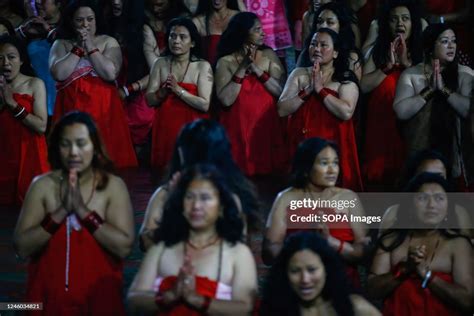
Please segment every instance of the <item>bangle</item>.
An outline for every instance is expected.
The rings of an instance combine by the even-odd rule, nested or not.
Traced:
[[[51,213],[48,213],[44,218],[40,224],[43,229],[47,232],[52,235],[54,235],[55,232],[57,232],[61,225],[61,224],[55,222],[52,218]]]
[[[84,57],[85,53],[83,49],[79,47],[75,46],[71,49],[71,51],[70,52],[75,55],[81,58]]]
[[[232,78],[232,81],[238,84],[242,84],[242,83],[244,79],[244,78],[239,77],[236,75],[235,74]]]
[[[204,301],[202,305],[199,309],[200,312],[202,313],[206,313],[209,309],[210,305],[212,301],[212,298],[209,296],[202,296],[204,297]]]
[[[340,243],[338,247],[337,252],[338,254],[342,254],[341,253],[343,249],[344,245],[345,242],[341,240],[339,240]]]
[[[420,91],[420,96],[428,102],[433,96],[434,92],[430,87],[425,87],[424,89]]]
[[[185,91],[185,89],[181,89],[180,93],[179,93],[178,97],[181,98]]]
[[[83,220],[82,218],[82,222],[85,228],[89,231],[91,235],[104,223],[103,219],[100,216],[96,211],[91,211]]]
[[[268,72],[264,71],[261,76],[258,77],[258,80],[262,83],[264,83],[268,81],[271,77]]]
[[[431,280],[432,272],[431,270],[428,270],[426,273],[425,277],[421,285],[421,286],[424,290],[427,286],[430,280]]]
[[[133,83],[132,83],[126,86],[128,90],[130,93],[135,92],[138,90],[133,87]]]
[[[297,95],[301,100],[305,101],[309,98],[310,94],[308,94],[305,89],[306,88],[302,88],[301,91],[300,89]]]
[[[13,117],[16,119],[21,121],[22,120],[29,114],[25,107],[24,107],[17,105],[12,111]]]
[[[380,69],[381,69],[382,72],[386,75],[388,75],[393,72],[393,66],[391,67],[388,66],[388,64],[383,64],[385,65],[382,65]]]
[[[130,94],[129,89],[128,90],[127,86],[122,86],[122,88],[127,98]]]
[[[101,51],[97,48],[96,48],[92,50],[87,52],[88,57],[89,56],[97,52],[99,52]]]
[[[19,26],[18,29],[18,30],[20,34],[23,38],[27,39],[27,37],[23,30],[23,26]]]
[[[331,94],[329,93],[327,88],[325,88],[321,89],[318,93],[318,94],[322,101],[324,101],[325,98],[329,95]]]
[[[50,27],[47,34],[46,38],[49,39],[51,39],[49,38],[53,36],[51,35],[55,35],[56,31],[56,29],[52,27]]]
[[[444,87],[441,91],[441,92],[446,99],[450,97],[450,96],[453,92],[452,90],[447,87]]]

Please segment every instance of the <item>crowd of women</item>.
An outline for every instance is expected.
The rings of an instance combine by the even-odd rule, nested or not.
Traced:
[[[15,9],[15,1],[0,1],[0,89],[0,131],[4,150],[0,158],[0,205],[22,205],[13,239],[18,256],[29,259],[26,301],[44,303],[39,315],[123,315],[127,312],[166,315],[397,315],[471,315],[474,309],[472,204],[455,201],[449,192],[471,192],[474,188],[473,74],[468,36],[461,26],[470,18],[470,1],[307,1],[309,6],[287,2],[290,15],[299,17],[290,23],[303,45],[297,49],[296,69],[288,70],[292,56],[266,45],[259,9],[250,1],[224,0],[174,1],[38,0],[21,3],[30,17],[23,19]],[[289,205],[296,200],[360,201],[350,208],[319,210],[325,213],[364,216],[365,212],[357,193],[364,192],[410,192],[410,198],[389,206],[375,235],[363,222],[349,222],[336,226],[319,222],[308,229],[294,228],[288,221]],[[145,256],[124,301],[123,294],[123,259],[129,255],[135,239],[133,210],[126,185],[115,173],[116,168],[134,168],[140,163],[163,175],[162,183],[150,198],[138,238]],[[255,257],[247,245],[252,234],[259,234],[260,200],[248,176],[289,175],[288,188],[278,194],[267,217],[262,246],[262,259],[271,269],[259,285]]]

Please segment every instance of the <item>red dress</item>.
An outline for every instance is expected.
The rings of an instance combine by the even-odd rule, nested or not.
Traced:
[[[48,171],[49,167],[47,159],[47,147],[44,135],[40,135],[32,131],[21,122],[15,119],[10,111],[4,108],[0,113],[0,131],[1,145],[3,149],[0,155],[0,204],[9,205],[17,204],[21,203],[33,178]],[[14,93],[13,98],[19,105],[24,107],[29,113],[33,112],[34,99],[31,95]]]
[[[122,301],[122,260],[113,257],[107,253],[87,230],[83,228],[79,231],[72,229],[69,238],[69,254],[67,250],[68,241],[66,220],[51,238],[45,248],[37,257],[32,258],[28,268],[27,302],[43,302],[43,310],[29,313],[33,315],[61,315],[68,316],[91,315],[125,315],[125,309]]]
[[[86,112],[91,115],[96,122],[107,150],[116,167],[120,168],[137,166],[137,162],[132,143],[122,102],[118,94],[117,88],[112,84],[105,81],[96,75],[88,60],[81,59],[76,69],[70,77],[62,82],[58,83],[58,90],[53,118],[53,122],[57,122],[65,113],[75,110]]]
[[[364,154],[363,173],[366,187],[375,190],[379,189],[385,191],[394,188],[394,182],[397,178],[405,162],[405,147],[397,123],[397,118],[393,108],[393,103],[398,79],[402,71],[397,70],[388,75],[371,94],[367,106],[366,134],[364,148]]]
[[[384,316],[453,316],[462,315],[462,313],[444,303],[427,288],[425,289],[421,288],[421,280],[416,276],[411,276],[404,280],[384,302],[383,313]],[[454,283],[451,275],[447,273],[437,272],[433,272],[433,277],[435,276],[449,283]]]
[[[318,96],[313,93],[305,103],[293,114],[289,118],[288,127],[290,156],[293,157],[299,143],[306,139],[314,137],[318,137],[333,141],[339,146],[340,168],[342,175],[341,187],[349,189],[359,193],[363,189],[359,166],[359,162],[356,141],[352,119],[345,121],[341,120],[331,113],[321,101]],[[337,92],[328,89],[331,94],[337,97]]]
[[[202,37],[202,41],[203,57],[205,59],[212,65],[216,64],[217,58],[217,47],[221,37],[221,35],[217,35],[213,34],[215,35],[209,35]]]
[[[160,53],[160,55],[163,51],[167,46],[166,32],[158,31],[154,31],[154,33],[158,48],[159,48]]]
[[[152,133],[152,145],[151,166],[158,170],[163,170],[171,159],[176,139],[182,127],[186,124],[200,118],[208,118],[208,114],[191,107],[170,91],[166,98],[158,108],[156,108],[153,124]],[[198,88],[195,84],[180,82],[177,84],[189,93],[194,95],[198,95]]]
[[[221,109],[220,117],[220,121],[226,129],[231,143],[233,157],[237,164],[247,175],[264,174],[268,174],[280,172],[285,172],[287,167],[287,152],[284,131],[284,121],[278,115],[276,105],[276,100],[258,79],[254,73],[246,76],[242,83],[239,95],[233,104],[228,108]]]

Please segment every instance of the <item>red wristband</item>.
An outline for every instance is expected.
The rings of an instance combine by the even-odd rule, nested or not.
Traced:
[[[337,251],[338,254],[342,254],[341,253],[343,249],[344,245],[345,242],[341,240],[339,240],[340,243],[338,248]]]
[[[232,78],[232,81],[238,84],[242,84],[242,83],[244,79],[244,78],[239,77],[236,75],[235,74]]]
[[[91,211],[82,221],[82,223],[87,230],[92,234],[104,223],[103,219],[100,216],[96,211]]]
[[[268,72],[264,71],[261,76],[258,77],[258,78],[261,83],[265,83],[266,82],[271,78]]]
[[[135,92],[138,90],[134,89],[133,84],[130,84],[126,86],[127,89],[130,93]]]
[[[49,212],[42,221],[41,224],[41,225],[45,231],[47,231],[49,234],[54,235],[55,232],[57,232],[61,225],[61,224],[55,222],[52,218],[51,214]]]
[[[303,89],[302,89],[298,92],[298,96],[301,100],[305,101],[309,98],[310,94],[307,93],[304,87]]]
[[[87,52],[88,57],[89,56],[97,52],[99,52],[101,51],[97,48],[96,48],[92,50]]]
[[[329,93],[327,88],[324,88],[320,90],[318,94],[322,101],[324,101],[325,98],[329,95],[331,94]]]
[[[75,46],[71,49],[71,53],[77,56],[82,58],[83,56],[84,58],[85,53],[83,49],[79,47]]]

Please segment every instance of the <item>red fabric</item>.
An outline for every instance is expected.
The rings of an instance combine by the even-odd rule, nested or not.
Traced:
[[[125,310],[122,301],[122,260],[114,258],[107,253],[84,227],[79,232],[73,231],[70,236],[69,286],[66,292],[65,287],[66,263],[66,225],[64,221],[58,232],[54,234],[43,251],[38,256],[32,259],[28,267],[27,302],[43,302],[43,310],[29,313],[29,315],[56,315],[60,316],[99,315],[125,315]]]
[[[425,3],[426,11],[429,13],[439,15],[443,15],[449,13],[454,12],[462,8],[463,7],[466,0],[453,0],[449,1],[443,0],[426,0]]]
[[[148,135],[151,133],[155,113],[155,109],[149,106],[146,100],[144,90],[128,101],[125,108],[128,124],[130,131],[133,144],[137,144],[138,145],[146,143],[148,139]]]
[[[397,118],[393,106],[397,82],[402,71],[397,70],[388,75],[373,91],[368,101],[367,106],[366,134],[364,148],[364,163],[362,169],[366,187],[374,191],[377,187],[382,190],[392,188],[405,162],[405,145],[402,140],[397,124]]]
[[[370,27],[371,22],[375,19],[376,19],[377,11],[377,1],[375,0],[367,0],[365,5],[356,12],[358,20],[357,26],[358,25],[361,33],[361,37],[362,41],[364,41],[368,33],[368,31]]]
[[[461,313],[446,305],[432,293],[430,289],[422,289],[421,286],[422,280],[416,276],[411,276],[402,282],[394,291],[391,296],[386,299],[384,303],[383,312],[383,316],[452,316],[461,315]],[[447,273],[433,272],[432,277],[437,277],[449,283],[454,283],[451,275]]]
[[[0,128],[2,152],[0,155],[0,204],[11,205],[21,203],[33,178],[48,171],[49,167],[47,159],[47,147],[44,135],[40,135],[32,131],[20,121],[16,120],[5,107],[0,113]],[[34,100],[32,96],[24,94],[13,94],[14,100],[21,106],[25,107],[26,111],[32,114]]]
[[[155,37],[160,53],[167,47],[167,43],[166,34],[165,32],[157,32],[155,31],[154,33]]]
[[[196,292],[203,296],[215,297],[217,291],[218,283],[205,277],[195,276]],[[206,315],[206,313],[201,313],[191,308],[184,304],[176,304],[171,309],[157,313],[157,315],[172,316],[193,316]],[[172,289],[177,280],[177,276],[171,276],[164,278],[160,286],[159,291],[162,292]]]
[[[298,1],[292,1],[288,3],[290,6],[289,10],[290,12],[290,17],[289,15],[290,22],[294,23],[295,22],[299,20],[302,20],[304,12],[308,10],[309,6],[309,0],[300,0]]]
[[[212,65],[216,64],[217,58],[217,47],[221,37],[221,35],[210,35],[202,37],[203,58],[207,60]]]
[[[254,73],[245,77],[238,96],[233,105],[228,108],[221,109],[220,120],[226,129],[231,143],[233,156],[239,167],[248,175],[277,173],[286,171],[287,167],[287,152],[284,131],[284,120],[278,116],[276,105],[276,100],[258,79]]]
[[[208,118],[209,114],[193,108],[178,97],[175,93],[170,92],[166,98],[158,108],[156,108],[152,130],[152,147],[151,166],[158,170],[163,170],[171,158],[176,139],[182,127],[186,124],[200,118]],[[179,82],[179,85],[189,93],[194,95],[198,95],[198,89],[195,84]]]
[[[330,140],[336,143],[339,147],[339,152],[341,176],[341,187],[349,189],[358,192],[362,191],[363,187],[359,167],[359,162],[356,141],[352,119],[345,121],[341,120],[329,111],[317,95],[313,93],[309,98],[295,113],[290,116],[288,124],[289,143],[290,155],[293,156],[299,143],[306,139],[314,137],[318,137]],[[327,89],[333,95],[337,97],[337,92]]]
[[[58,121],[62,115],[73,110],[77,110],[86,112],[90,114],[98,125],[99,130],[108,152],[116,167],[120,168],[137,166],[137,160],[133,148],[129,130],[126,119],[122,101],[119,97],[116,87],[98,77],[88,75],[75,80],[70,84],[64,88],[58,91],[55,106],[55,111],[53,117],[54,122]]]

